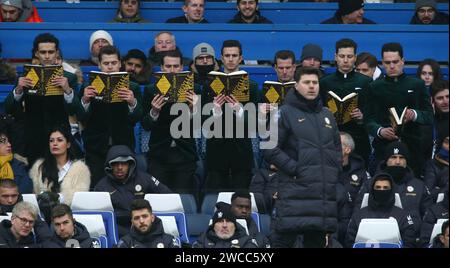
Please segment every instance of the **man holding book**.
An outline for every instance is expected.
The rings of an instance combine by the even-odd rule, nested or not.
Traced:
[[[355,72],[354,67],[356,56],[357,45],[352,39],[342,39],[336,42],[335,60],[337,65],[336,72],[328,75],[320,79],[320,86],[322,101],[334,114],[340,130],[346,132],[351,135],[355,143],[355,148],[354,152],[363,158],[367,167],[371,149],[368,134],[365,128],[363,120],[366,106],[367,89],[372,80],[368,77],[359,73]],[[345,101],[341,101],[351,94],[352,96]]]
[[[24,76],[19,78],[16,87],[9,94],[5,100],[5,111],[9,114],[13,114],[17,121],[22,121],[25,125],[25,131],[26,155],[30,164],[43,155],[48,149],[48,131],[56,125],[64,125],[69,126],[68,116],[75,113],[78,102],[74,89],[77,89],[77,79],[75,75],[62,70],[62,66],[55,65],[59,48],[59,40],[54,36],[48,33],[37,35],[33,43],[33,54],[39,61],[40,65],[27,65],[23,68],[27,70]]]
[[[149,143],[148,161],[150,173],[176,192],[196,194],[196,183],[194,175],[196,168],[197,155],[195,142],[192,129],[189,137],[174,138],[173,133],[171,133],[171,125],[173,121],[184,114],[171,115],[170,111],[173,106],[184,104],[189,107],[189,118],[192,127],[192,119],[193,113],[202,112],[195,110],[195,106],[198,100],[196,93],[200,94],[200,86],[194,84],[193,74],[189,72],[183,72],[182,54],[176,50],[166,52],[163,58],[163,62],[161,66],[162,73],[155,73],[156,82],[145,88],[143,102],[144,116],[141,122],[144,129],[151,132]],[[167,83],[170,83],[170,88],[166,89]]]
[[[411,158],[409,164],[414,170],[415,175],[419,176],[426,161],[426,157],[420,145],[422,133],[421,128],[425,125],[429,125],[433,123],[433,115],[428,90],[426,90],[424,82],[420,79],[408,76],[403,71],[404,67],[403,48],[399,43],[385,43],[382,48],[382,62],[386,72],[386,76],[371,83],[368,92],[368,102],[366,112],[364,119],[366,124],[367,131],[374,137],[373,145],[377,163],[383,159],[384,150],[389,142],[400,139],[407,145],[411,153]],[[394,114],[396,114],[399,121],[390,120]]]
[[[85,145],[86,153],[86,162],[90,169],[91,173],[91,189],[104,175],[104,164],[106,155],[109,148],[113,145],[126,145],[130,148],[134,149],[134,126],[142,117],[141,95],[139,87],[136,83],[129,81],[129,74],[125,72],[120,73],[121,62],[119,50],[113,46],[105,46],[100,49],[99,56],[99,67],[101,72],[92,73],[89,81],[85,82],[80,91],[81,100],[78,110],[78,117],[85,127],[82,134]],[[118,78],[113,81],[113,76]]]
[[[258,100],[258,87],[257,83],[249,79],[247,73],[243,71],[239,71],[239,65],[243,58],[242,53],[242,47],[239,41],[235,40],[227,40],[223,42],[221,53],[225,72],[211,75],[211,82],[205,86],[202,92],[202,100],[203,104],[212,102],[214,107],[208,117],[213,117],[222,123],[221,133],[221,137],[211,137],[206,139],[206,168],[208,173],[205,188],[209,191],[213,192],[227,190],[248,189],[251,178],[251,172],[253,165],[253,159],[252,144],[247,132],[247,126],[249,114],[242,106],[250,102],[256,105]],[[229,111],[232,115],[232,128],[233,132],[231,138],[225,138],[226,127],[225,122],[225,118]],[[237,131],[236,130],[238,123],[245,126],[244,134],[244,138],[237,138]],[[230,82],[230,86],[217,88],[216,85],[228,84],[226,79],[235,80],[239,81],[234,83]],[[210,132],[215,132],[212,128]],[[229,131],[231,126],[228,126]]]

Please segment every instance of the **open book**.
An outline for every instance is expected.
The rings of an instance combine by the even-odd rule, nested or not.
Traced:
[[[123,102],[125,101],[118,97],[118,90],[121,88],[129,88],[129,74],[126,72],[116,72],[108,73],[96,71],[91,71],[89,74],[90,85],[94,87],[99,94],[94,99],[100,100],[107,103],[112,103]]]
[[[351,113],[354,109],[358,108],[358,94],[354,92],[349,94],[342,98],[332,91],[328,91],[328,95],[329,97],[326,103],[331,112],[333,113],[335,118],[338,125],[342,125],[347,123],[352,120]]]
[[[227,74],[222,72],[212,71],[208,73],[208,83],[215,96],[222,93],[227,96],[232,95],[240,102],[248,102],[250,98],[249,89],[249,77],[247,72],[241,70]]]
[[[392,128],[398,133],[396,134],[400,134],[401,131],[403,126],[403,120],[405,115],[408,108],[409,107],[405,107],[402,111],[400,115],[400,117],[395,108],[396,107],[392,107],[388,109],[389,113],[389,116]]]
[[[288,82],[284,83],[273,81],[265,81],[263,85],[262,93],[263,95],[263,101],[267,103],[275,104],[282,104],[287,93],[289,89],[294,89],[295,85],[295,82]]]
[[[24,76],[31,79],[33,84],[31,88],[26,89],[26,92],[31,95],[46,96],[50,96],[63,95],[64,93],[63,89],[60,87],[52,85],[53,81],[52,80],[56,77],[63,76],[64,72],[62,65],[51,65],[47,66],[37,65],[24,65]]]
[[[187,71],[176,73],[171,73],[159,72],[152,74],[155,78],[155,87],[159,94],[164,95],[168,102],[172,103],[177,102],[186,102],[186,92],[189,90],[194,90],[194,73]]]

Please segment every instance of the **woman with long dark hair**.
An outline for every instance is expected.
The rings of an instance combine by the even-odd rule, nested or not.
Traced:
[[[33,182],[33,191],[36,195],[46,191],[62,194],[62,201],[70,206],[74,193],[80,191],[89,191],[90,181],[90,172],[86,164],[81,160],[75,159],[71,144],[71,135],[68,129],[64,127],[55,127],[50,131],[49,138],[49,147],[44,158],[39,159],[35,162],[30,171],[30,176]]]
[[[416,75],[417,77],[425,82],[425,86],[431,91],[431,85],[434,81],[442,79],[442,76],[439,63],[437,62],[433,59],[424,59],[424,60],[420,62],[417,71]]]

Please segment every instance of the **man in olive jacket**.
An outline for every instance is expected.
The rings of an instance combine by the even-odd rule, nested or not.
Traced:
[[[367,131],[375,138],[372,144],[375,150],[376,164],[383,159],[385,147],[392,141],[400,139],[406,144],[411,154],[411,159],[410,166],[414,168],[414,172],[418,177],[426,161],[425,155],[420,145],[422,133],[421,129],[433,123],[433,116],[429,93],[426,89],[423,81],[419,79],[407,76],[403,71],[404,66],[403,49],[399,43],[385,43],[382,48],[382,60],[386,73],[384,78],[374,81],[369,87],[368,97],[369,101],[364,119],[366,124]],[[394,107],[399,116],[406,109],[401,125],[394,129],[391,124],[389,108]]]
[[[284,105],[280,109],[278,125],[278,142],[276,147],[265,151],[264,156],[269,163],[273,163],[279,168],[278,199],[275,205],[274,219],[272,223],[273,230],[271,240],[273,247],[292,247],[296,245],[299,235],[303,235],[303,247],[325,247],[327,233],[336,232],[338,224],[336,186],[341,165],[341,144],[338,128],[332,113],[322,105],[319,95],[319,71],[315,69],[309,69],[299,68],[295,73],[296,89],[287,93]]]

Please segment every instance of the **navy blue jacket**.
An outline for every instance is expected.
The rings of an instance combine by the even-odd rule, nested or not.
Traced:
[[[26,165],[22,162],[14,158],[13,159],[10,163],[14,174],[14,180],[17,185],[18,185],[19,191],[22,195],[23,194],[33,193],[33,185],[32,181],[29,176],[27,170]]]

